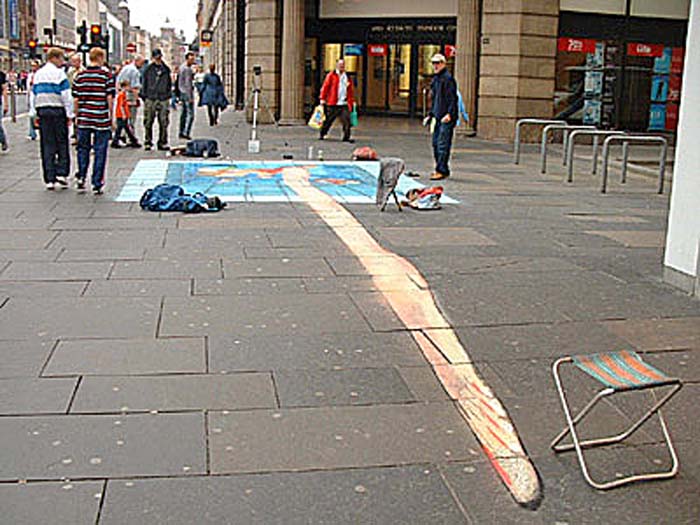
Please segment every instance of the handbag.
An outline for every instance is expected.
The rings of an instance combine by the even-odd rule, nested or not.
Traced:
[[[359,122],[357,110],[357,106],[358,105],[354,104],[350,116],[350,123],[351,127],[357,127]]]
[[[321,129],[325,120],[325,114],[324,110],[323,105],[318,105],[314,110],[308,122],[308,126],[312,128],[317,130]]]

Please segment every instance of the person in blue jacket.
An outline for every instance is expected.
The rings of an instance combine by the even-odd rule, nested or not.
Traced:
[[[199,102],[199,106],[208,106],[209,126],[214,126],[218,124],[219,111],[227,108],[228,104],[224,91],[224,86],[220,76],[216,72],[216,67],[214,63],[209,66],[209,72],[205,76],[202,83],[202,89]]]
[[[435,73],[431,85],[432,107],[426,120],[426,125],[429,119],[434,119],[433,144],[433,152],[436,164],[435,171],[431,176],[431,180],[441,180],[450,176],[449,162],[454,131],[455,126],[459,118],[457,83],[447,69],[445,56],[438,53],[431,58]]]

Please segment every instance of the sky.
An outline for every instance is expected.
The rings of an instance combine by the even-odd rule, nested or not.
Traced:
[[[131,13],[131,24],[140,26],[155,35],[160,34],[160,28],[165,24],[166,16],[170,21],[170,25],[179,30],[183,29],[189,42],[196,35],[196,22],[197,0],[132,0],[128,2]]]

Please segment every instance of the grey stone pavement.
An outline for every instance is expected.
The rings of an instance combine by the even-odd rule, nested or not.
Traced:
[[[46,192],[41,183],[37,144],[25,140],[26,118],[14,125],[4,121],[12,143],[9,154],[0,156],[0,518],[1,524],[386,523],[696,524],[700,513],[700,455],[698,450],[700,375],[700,303],[661,282],[668,197],[655,194],[653,178],[633,174],[625,187],[613,180],[609,194],[602,196],[581,162],[574,184],[568,186],[554,156],[549,175],[539,175],[534,148],[527,147],[521,167],[511,164],[510,145],[459,137],[455,142],[452,178],[445,182],[446,191],[461,202],[434,213],[378,211],[372,206],[346,206],[385,247],[408,258],[425,276],[442,308],[482,375],[506,406],[540,475],[545,497],[536,512],[519,507],[511,498],[413,340],[391,314],[371,279],[329,228],[304,204],[233,204],[221,214],[200,216],[150,214],[114,199],[138,160],[163,155],[130,150],[110,151],[106,196],[79,195],[74,191]],[[573,455],[553,456],[547,444],[564,423],[549,366],[557,356],[632,348],[657,367],[687,382],[666,413],[681,461],[680,475],[671,481],[635,485],[603,493],[585,485]],[[194,135],[218,137],[226,157],[279,160],[284,153],[303,159],[309,145],[323,148],[325,159],[348,159],[352,146],[340,143],[337,128],[323,144],[309,128],[261,128],[262,154],[247,154],[248,130],[240,114],[226,112],[221,126],[211,131],[198,113]],[[428,138],[423,129],[408,121],[363,119],[356,133],[358,145],[372,144],[382,154],[406,158],[409,169],[426,174],[432,165]],[[590,452],[593,475],[612,476],[668,466],[657,427],[649,426],[624,446]],[[583,434],[616,431],[640,409],[639,398],[604,403]],[[573,373],[564,377],[579,402],[596,386]]]

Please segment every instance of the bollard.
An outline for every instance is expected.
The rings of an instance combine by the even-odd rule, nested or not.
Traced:
[[[603,166],[601,188],[601,193],[607,193],[608,166],[610,149],[610,144],[615,140],[623,142],[623,161],[622,166],[623,176],[626,181],[626,175],[628,159],[628,153],[625,153],[625,146],[629,143],[656,143],[661,145],[661,155],[659,161],[659,177],[658,194],[663,194],[665,170],[668,150],[668,142],[666,138],[661,136],[637,135],[613,135],[605,138],[603,149]]]
[[[525,118],[517,121],[515,128],[514,155],[514,164],[519,164],[521,147],[521,129],[524,125],[531,124],[531,125],[554,124],[558,123],[565,124],[565,121],[561,120],[547,119]]]

